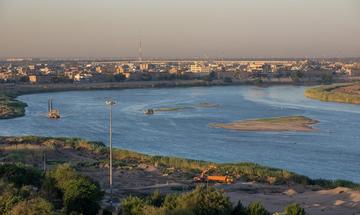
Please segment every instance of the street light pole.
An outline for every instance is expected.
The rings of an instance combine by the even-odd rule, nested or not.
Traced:
[[[113,205],[113,196],[112,192],[113,178],[112,169],[113,171],[112,164],[112,106],[116,104],[115,101],[111,100],[107,100],[106,103],[109,107],[110,108],[109,115],[109,147],[110,151],[109,160],[110,165],[109,170],[109,176],[110,194],[110,200],[111,208]]]

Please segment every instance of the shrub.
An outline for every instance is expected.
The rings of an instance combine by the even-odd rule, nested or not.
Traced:
[[[234,215],[247,215],[247,212],[246,207],[243,206],[240,200],[239,200],[237,204],[233,209],[233,210],[231,214]]]
[[[0,214],[9,214],[9,213],[13,207],[14,206],[19,202],[23,200],[23,198],[19,195],[15,193],[11,192],[4,192],[0,197]]]
[[[160,194],[156,193],[149,197],[147,201],[145,201],[137,197],[129,197],[122,202],[122,209],[124,214],[131,215],[156,214],[184,214],[207,215],[226,215],[232,213],[232,205],[228,197],[224,193],[213,188],[197,187],[194,191],[178,195],[167,195],[164,199]]]
[[[247,214],[250,215],[270,215],[270,213],[264,208],[260,202],[252,202],[252,204],[251,202],[247,208]]]
[[[58,165],[54,170],[52,170],[49,176],[52,178],[53,178],[57,185],[61,190],[65,190],[67,186],[68,181],[77,179],[77,178],[81,176],[68,164]]]
[[[216,215],[229,214],[232,209],[232,205],[228,197],[224,193],[219,191],[214,188],[208,188],[204,186],[198,186],[194,191],[187,194],[181,195],[177,201],[177,207],[183,208],[187,208],[192,209],[193,212],[198,215]]]
[[[143,207],[145,206],[145,202],[141,199],[137,197],[134,197],[130,196],[122,201],[121,205],[122,207],[122,211],[124,215],[140,215],[144,214],[143,211]]]
[[[14,215],[25,215],[23,214],[30,215],[48,215],[53,214],[53,207],[51,203],[50,203],[46,200],[42,198],[36,198],[24,201],[23,201],[19,203],[11,210],[11,214]]]
[[[300,206],[299,204],[294,204],[296,203],[289,205],[285,208],[285,215],[306,215],[306,214],[305,210],[301,207]]]
[[[0,179],[4,180],[5,182],[12,183],[17,187],[20,187],[24,185],[33,185],[39,187],[40,187],[41,181],[43,177],[40,171],[30,167],[22,166],[24,165],[8,164],[1,164],[0,167]]]
[[[158,207],[162,206],[162,205],[164,202],[165,197],[161,195],[159,191],[154,192],[148,199],[147,202],[148,204],[153,206]]]
[[[99,203],[103,196],[100,186],[89,178],[81,175],[74,170],[69,164],[65,164],[59,166],[50,173],[50,177],[52,177],[56,183],[56,185],[59,189],[62,194],[64,206],[67,213],[74,212],[85,214],[97,214],[100,207]]]
[[[87,178],[83,177],[76,178],[78,179],[69,180],[66,184],[66,188],[64,191],[64,195],[63,199],[66,212],[78,212],[82,214],[96,214],[100,208],[99,202],[101,201],[102,197],[102,193],[98,185],[93,182]]]

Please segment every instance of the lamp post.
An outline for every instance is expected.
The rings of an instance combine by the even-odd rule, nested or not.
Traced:
[[[106,101],[106,105],[108,105],[110,109],[109,114],[109,147],[110,151],[109,160],[110,165],[109,170],[109,176],[110,194],[110,200],[111,208],[113,205],[112,188],[113,181],[112,170],[113,169],[112,166],[112,106],[116,104],[116,102],[111,99],[110,99]]]

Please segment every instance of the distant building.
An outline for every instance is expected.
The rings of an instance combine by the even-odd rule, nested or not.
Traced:
[[[149,70],[149,64],[145,63],[141,63],[140,65],[140,69],[141,71],[145,71]]]
[[[269,64],[263,64],[262,67],[262,72],[267,73],[272,73],[273,69],[272,71],[272,66]]]
[[[41,84],[52,83],[52,82],[55,77],[50,75],[30,75],[29,78],[30,83],[35,84]]]
[[[356,76],[356,77],[360,76],[360,69],[352,69],[349,71],[349,75],[352,76]]]
[[[205,65],[198,64],[194,64],[190,66],[190,71],[193,73],[209,73],[210,70],[209,67],[203,66]]]
[[[172,74],[177,74],[178,73],[178,69],[175,67],[173,67],[169,69],[169,73]]]
[[[10,71],[0,71],[0,80],[1,80],[5,81],[14,79],[14,74]]]
[[[96,69],[97,74],[98,73],[102,73],[103,72],[103,68],[101,66],[97,66]]]

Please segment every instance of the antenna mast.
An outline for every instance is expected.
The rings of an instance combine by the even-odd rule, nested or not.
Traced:
[[[138,57],[140,62],[142,62],[143,55],[142,50],[142,42],[140,39],[139,44],[139,54],[138,52],[139,56]]]

